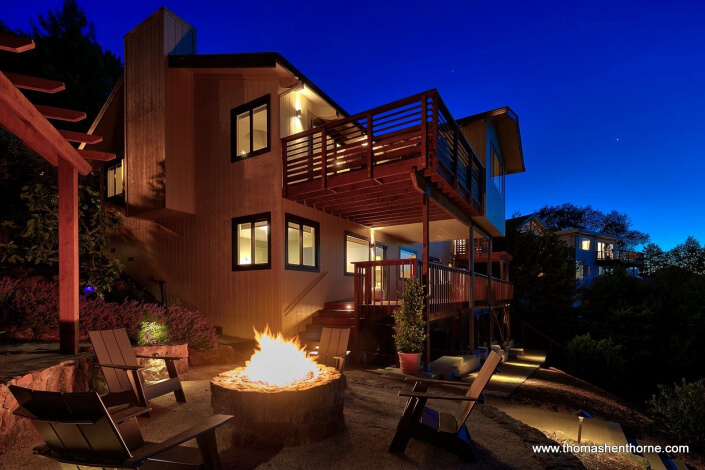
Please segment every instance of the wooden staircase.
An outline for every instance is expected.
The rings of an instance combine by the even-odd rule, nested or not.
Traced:
[[[306,349],[315,349],[320,339],[321,331],[323,327],[341,328],[348,328],[352,329],[354,326],[354,314],[355,316],[354,304],[352,300],[348,301],[343,301],[326,302],[323,309],[317,311],[312,318],[312,323],[306,325],[305,331],[300,333],[299,337],[302,343],[306,344]]]

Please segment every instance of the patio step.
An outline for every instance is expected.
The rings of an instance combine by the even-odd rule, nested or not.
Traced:
[[[316,316],[321,317],[326,317],[347,318],[354,318],[354,310],[327,309],[323,309],[316,312]]]
[[[354,318],[350,317],[328,317],[314,316],[312,319],[312,324],[309,326],[323,326],[346,327],[354,327]]]
[[[324,305],[324,310],[341,310],[354,311],[354,304],[352,300],[339,300],[341,301],[326,302]]]

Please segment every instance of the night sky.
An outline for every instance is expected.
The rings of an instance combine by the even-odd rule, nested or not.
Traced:
[[[435,87],[456,118],[507,105],[519,114],[527,173],[507,177],[507,218],[515,212],[529,213],[545,205],[566,202],[629,213],[636,229],[647,232],[661,246],[668,249],[692,235],[705,243],[704,193],[705,145],[705,2],[609,2],[535,1],[389,2],[381,0],[345,2],[215,1],[168,1],[164,4],[198,30],[198,53],[278,51],[349,112],[354,113]],[[80,2],[95,25],[98,42],[122,57],[122,36],[165,3],[148,0],[107,2]],[[35,0],[3,4],[0,17],[10,28],[28,29],[29,20],[62,2]]]

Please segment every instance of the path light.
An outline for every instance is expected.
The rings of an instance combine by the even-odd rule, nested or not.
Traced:
[[[590,419],[592,416],[583,410],[581,410],[577,413],[578,415],[578,421],[579,423],[577,441],[579,443],[581,443],[582,431],[584,418],[586,418]]]

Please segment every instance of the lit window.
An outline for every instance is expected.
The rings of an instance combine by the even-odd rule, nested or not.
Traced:
[[[319,253],[318,244],[320,228],[319,223],[312,221],[300,218],[287,214],[286,217],[287,237],[286,250],[287,269],[291,269],[319,271],[318,259]]]
[[[585,251],[589,251],[591,248],[591,239],[586,237],[578,237],[579,246],[581,250]]]
[[[267,269],[271,267],[270,257],[271,251],[271,231],[270,222],[271,218],[270,213],[265,213],[252,216],[237,218],[233,219],[233,270]]]
[[[399,251],[399,255],[400,259],[417,259],[417,254],[415,251],[403,248],[400,247]],[[406,265],[401,268],[400,277],[406,279],[411,278],[411,273],[410,266]]]
[[[106,172],[106,192],[108,198],[116,196],[122,195],[124,190],[123,183],[124,179],[123,160],[111,166],[107,167]]]
[[[232,145],[233,153],[230,160],[234,161],[257,155],[269,151],[270,147],[269,128],[270,115],[268,111],[270,99],[268,95],[236,108],[231,111],[232,141]]]
[[[491,149],[491,178],[493,183],[500,194],[504,195],[505,170],[504,165],[500,156],[492,144]]]
[[[346,233],[345,261],[346,269],[346,274],[354,274],[354,262],[370,261],[370,244],[368,240],[358,235]]]
[[[598,241],[597,244],[597,258],[601,260],[608,260],[612,259],[613,245],[610,243]]]

